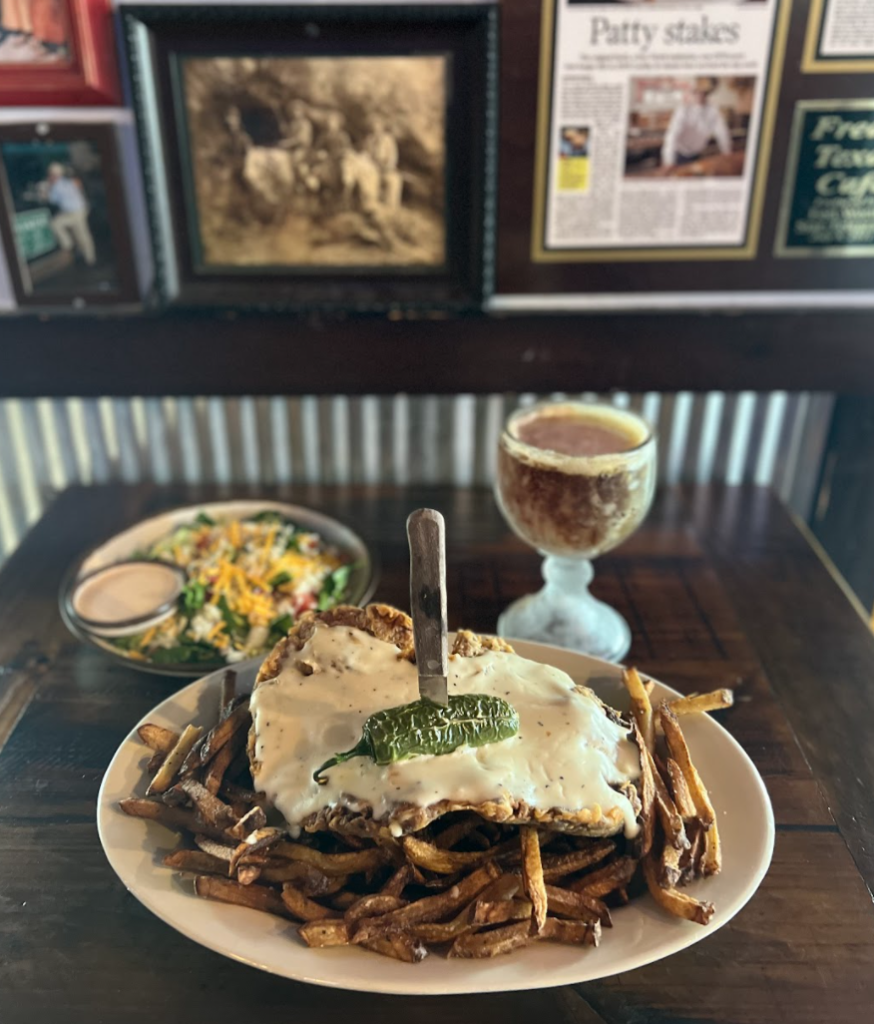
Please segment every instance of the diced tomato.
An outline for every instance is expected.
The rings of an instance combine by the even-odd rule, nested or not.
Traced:
[[[300,615],[301,613],[315,608],[317,603],[315,594],[309,593],[310,594],[301,595],[294,598],[293,604],[295,615]]]

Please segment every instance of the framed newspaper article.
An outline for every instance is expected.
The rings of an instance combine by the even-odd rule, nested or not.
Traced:
[[[799,101],[795,107],[789,158],[780,213],[775,253],[779,257],[874,257],[874,99]]]
[[[756,254],[790,9],[789,0],[703,0],[694,4],[668,0],[544,0],[543,7],[532,248],[532,260],[541,262],[753,259]]]
[[[846,73],[874,73],[874,4],[867,0],[811,0],[809,17],[802,61],[802,72],[809,73],[841,74]]]

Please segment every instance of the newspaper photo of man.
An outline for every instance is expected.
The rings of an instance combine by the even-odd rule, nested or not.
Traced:
[[[636,78],[631,80],[629,125],[626,143],[626,177],[735,177],[743,174],[755,83],[753,77],[720,77],[698,76],[693,78]]]

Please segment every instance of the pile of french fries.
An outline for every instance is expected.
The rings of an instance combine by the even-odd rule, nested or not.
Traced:
[[[719,835],[712,803],[692,761],[678,720],[682,715],[731,706],[730,690],[681,699],[652,708],[650,688],[633,668],[623,675],[630,697],[634,732],[641,750],[640,835],[634,840],[579,837],[528,826],[497,825],[469,812],[449,813],[414,835],[368,839],[322,832],[291,840],[285,828],[269,824],[264,796],[254,791],[245,747],[251,720],[248,695],[237,696],[234,672],[225,673],[217,724],[208,732],[190,724],[180,734],[150,723],[139,728],[139,737],[152,751],[145,797],[120,801],[125,814],[158,822],[183,835],[185,844],[163,858],[168,867],[195,875],[194,888],[199,896],[275,914],[298,923],[299,936],[311,947],[357,945],[405,962],[418,962],[435,948],[457,958],[489,958],[542,940],[589,947],[599,945],[602,929],[612,927],[611,910],[647,889],[667,913],[706,925],[714,908],[680,890],[689,881],[721,870]]]

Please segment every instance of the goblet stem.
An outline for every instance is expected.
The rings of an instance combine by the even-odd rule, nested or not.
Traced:
[[[629,650],[631,635],[627,623],[619,613],[591,595],[588,588],[595,574],[590,560],[547,555],[541,569],[546,584],[536,593],[517,600],[502,613],[498,621],[498,634],[503,637],[544,642],[579,651],[611,661],[620,660]]]

